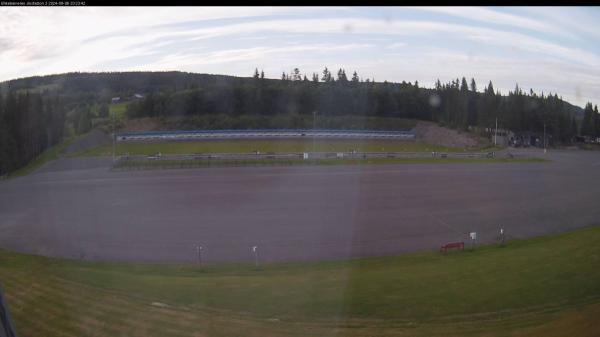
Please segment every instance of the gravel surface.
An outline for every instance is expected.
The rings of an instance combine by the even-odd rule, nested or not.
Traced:
[[[426,143],[451,147],[462,148],[467,148],[477,146],[480,144],[471,136],[466,133],[443,127],[438,126],[436,123],[423,121],[419,121],[417,125],[413,130],[415,131],[417,140],[422,141]]]
[[[102,145],[111,143],[111,136],[98,129],[91,130],[91,132],[81,139],[78,140],[69,146],[65,149],[65,154],[70,154],[77,153],[83,151]]]
[[[66,158],[54,164],[54,170],[45,169],[31,175],[0,182],[0,247],[29,253],[96,260],[119,260],[149,262],[194,262],[196,255],[195,244],[203,245],[203,259],[208,262],[232,261],[253,262],[251,246],[257,245],[261,261],[317,260],[393,254],[421,250],[437,250],[442,243],[467,240],[469,231],[477,231],[479,243],[494,242],[502,226],[510,239],[555,233],[596,223],[600,220],[600,153],[584,151],[551,151],[546,155],[554,161],[547,163],[496,164],[397,165],[310,167],[252,167],[113,172],[109,170],[110,158]]]

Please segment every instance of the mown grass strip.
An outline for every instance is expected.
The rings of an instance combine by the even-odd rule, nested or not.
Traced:
[[[112,336],[122,334],[130,336],[221,336],[234,335],[257,336],[303,336],[307,335],[384,336],[399,334],[418,336],[444,335],[449,336],[499,336],[521,334],[528,336],[594,336],[599,330],[593,318],[600,314],[600,249],[597,244],[600,239],[600,227],[596,226],[558,235],[510,242],[505,246],[483,246],[471,251],[446,254],[426,252],[397,256],[338,261],[271,264],[258,271],[246,264],[209,265],[202,268],[192,265],[155,265],[87,262],[43,257],[0,251],[0,276],[20,336],[74,336],[79,335]],[[167,303],[167,308],[153,307],[152,302]]]
[[[249,265],[229,265],[207,266],[200,270],[193,265],[165,266],[80,262],[23,255],[5,252],[0,253],[3,262],[0,268],[0,276],[22,275],[43,280],[51,277],[66,283],[65,289],[80,284],[87,288],[80,290],[82,294],[95,289],[107,291],[146,303],[158,302],[202,310],[209,309],[251,313],[260,317],[277,317],[282,320],[316,321],[345,317],[355,319],[411,320],[421,322],[444,319],[459,321],[476,317],[498,317],[551,308],[567,308],[600,295],[600,272],[597,267],[600,251],[596,244],[600,238],[600,227],[594,227],[558,236],[511,242],[504,248],[493,246],[479,248],[473,251],[443,255],[438,253],[419,253],[400,256],[314,263],[291,263],[271,265],[257,271]],[[53,286],[53,282],[48,283],[50,296],[66,292]],[[8,291],[15,285],[12,279],[7,286]],[[43,282],[33,288],[38,291]]]

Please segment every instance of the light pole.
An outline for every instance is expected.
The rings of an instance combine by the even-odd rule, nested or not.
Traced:
[[[115,120],[115,111],[113,110],[112,118],[113,134],[113,139],[112,154],[113,164],[115,163],[116,159],[116,139]]]
[[[494,142],[495,147],[497,144],[497,136],[498,122],[496,117],[495,122],[495,127]]]
[[[316,133],[315,135],[316,123],[316,117],[317,111],[313,111],[313,154],[314,154],[316,150],[315,149],[315,139]]]
[[[546,149],[546,125],[544,122],[544,145],[543,143],[544,147],[544,152],[545,154],[547,150]]]

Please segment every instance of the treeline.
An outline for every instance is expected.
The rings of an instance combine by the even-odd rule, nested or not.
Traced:
[[[596,138],[600,137],[600,117],[597,105],[593,107],[591,103],[587,103],[584,111],[584,115],[581,124],[581,128],[580,135],[585,136]]]
[[[455,128],[466,129],[470,127],[493,128],[497,118],[499,127],[517,132],[543,132],[544,126],[554,140],[569,142],[578,132],[577,113],[579,109],[564,101],[556,94],[537,94],[532,91],[525,92],[518,86],[505,97],[496,91],[491,82],[480,92],[475,80],[457,79],[443,84],[438,80],[434,88],[421,88],[418,83],[404,82],[400,83],[378,82],[368,79],[362,80],[355,71],[350,78],[342,68],[334,75],[326,67],[322,74],[301,75],[297,68],[290,74],[283,73],[280,80],[268,80],[256,69],[253,78],[236,80],[225,86],[206,84],[202,86],[194,85],[175,92],[150,92],[142,100],[129,104],[127,114],[129,118],[146,117],[157,117],[223,115],[236,117],[250,115],[274,116],[279,115],[311,115],[314,111],[320,116],[365,116],[399,118],[411,118],[438,122]]]
[[[0,176],[26,165],[31,160],[49,147],[61,141],[63,137],[66,116],[63,103],[58,96],[46,97],[38,93],[19,93],[9,92],[6,96],[0,95]]]

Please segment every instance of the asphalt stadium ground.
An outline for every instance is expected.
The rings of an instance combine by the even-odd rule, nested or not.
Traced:
[[[496,241],[500,227],[504,228],[509,239],[555,233],[596,223],[600,218],[600,153],[591,151],[550,151],[546,156],[552,162],[538,163],[483,164],[407,164],[403,165],[244,167],[110,172],[110,158],[64,158],[47,164],[32,175],[0,182],[0,247],[20,252],[93,260],[122,260],[144,262],[195,262],[197,243],[203,246],[202,259],[207,262],[254,262],[251,246],[258,246],[260,263],[279,261],[331,259],[394,254],[411,251],[439,249],[440,244],[452,241],[468,241],[468,232],[477,231],[479,244]]]

